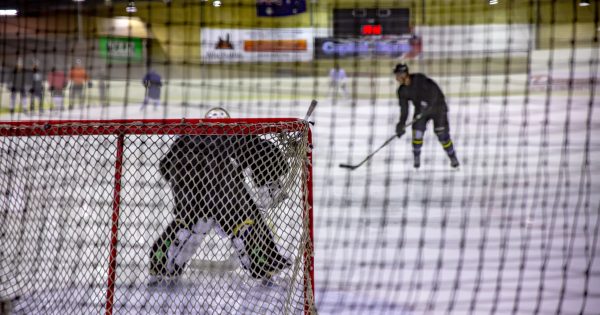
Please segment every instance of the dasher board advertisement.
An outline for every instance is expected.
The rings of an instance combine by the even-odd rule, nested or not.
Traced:
[[[281,28],[247,29],[229,29],[205,28],[201,31],[201,58],[204,63],[262,62],[284,62],[309,61],[313,59],[314,31],[310,28]]]

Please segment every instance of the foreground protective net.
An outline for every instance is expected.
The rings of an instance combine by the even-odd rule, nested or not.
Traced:
[[[2,219],[0,229],[2,237],[0,269],[2,297],[12,299],[12,309],[17,313],[99,314],[159,312],[163,313],[254,314],[278,313],[287,314],[311,313],[314,307],[312,282],[311,197],[310,185],[311,173],[308,123],[300,120],[248,120],[222,122],[191,122],[59,122],[0,125],[0,179]]]
[[[236,118],[303,117],[312,98],[320,101],[314,119],[314,305],[319,314],[526,314],[598,314],[600,307],[600,117],[598,113],[600,9],[598,1],[522,0],[134,0],[27,0],[2,0],[0,10],[15,8],[17,16],[0,16],[0,121],[40,120],[194,119],[203,117],[209,108],[224,107]],[[111,218],[91,218],[84,213],[102,213],[107,206],[100,201],[74,218],[82,227],[69,227],[64,219],[38,220],[28,210],[17,224],[2,219],[15,214],[7,209],[27,209],[28,199],[10,197],[15,189],[65,203],[55,210],[81,205],[72,185],[86,183],[85,195],[101,200],[112,199],[113,159],[92,178],[77,170],[83,165],[65,149],[60,156],[68,172],[56,167],[45,167],[50,179],[38,180],[38,171],[17,167],[18,159],[2,152],[0,163],[14,165],[10,181],[0,181],[0,224],[5,234],[0,235],[0,262],[12,265],[0,275],[0,301],[23,305],[26,293],[16,302],[7,274],[33,275],[18,261],[41,255],[47,233],[94,226],[85,232],[103,230],[103,243],[97,246],[91,239],[74,246],[63,242],[48,249],[53,253],[97,251],[111,242],[105,228]],[[157,239],[170,228],[174,204],[173,185],[160,172],[160,162],[181,135],[164,136],[127,135],[124,156],[138,155],[149,172],[124,173],[132,178],[153,173],[153,178],[124,184],[123,192],[139,191],[123,201],[122,214],[132,201],[139,216],[124,215],[120,218],[140,220],[136,233],[154,233],[133,247],[140,264],[136,286],[151,276],[149,252]],[[438,133],[431,121],[422,135],[407,127],[402,138],[394,138],[399,117],[398,84],[392,70],[404,62],[412,74],[423,73],[440,87],[448,108],[448,129]],[[167,292],[147,296],[146,305],[164,305],[153,310],[115,299],[114,309],[121,313],[188,313],[186,306],[230,304],[232,314],[243,314],[263,298],[259,290],[246,290],[261,295],[230,295],[225,276],[215,283],[210,303],[193,293]],[[186,286],[186,281],[207,268],[245,278],[243,284],[255,283],[251,270],[238,263],[231,238],[218,236],[214,226],[184,270],[182,287],[191,292],[203,286]],[[62,303],[56,312],[88,313],[90,303],[98,306],[96,313],[105,308],[107,293],[96,287],[84,297]],[[56,254],[47,270],[38,262],[41,289],[55,274],[70,282],[78,264]],[[106,252],[87,259],[87,269],[99,268],[98,283],[107,287]],[[118,265],[135,254],[117,253],[115,298],[127,290],[119,285],[120,269],[136,269],[135,264]],[[22,139],[35,156],[75,144],[45,145]],[[389,143],[355,170],[339,168],[340,164],[356,165],[389,139]],[[460,166],[452,169],[447,154],[450,138]],[[64,192],[50,194],[38,186],[65,177],[64,183],[47,185]],[[218,248],[227,248],[216,262],[203,258]],[[32,247],[21,251],[8,240],[27,241]],[[413,147],[420,148],[420,169],[414,169]],[[85,150],[84,159],[108,159],[92,150]],[[275,228],[271,235],[279,247],[286,244]],[[64,300],[77,295],[52,290],[48,291]],[[114,160],[116,134],[106,149]],[[83,147],[95,137],[80,137]],[[302,289],[289,294],[298,302]],[[128,234],[119,234],[119,241],[132,240]],[[416,106],[410,101],[408,123]],[[272,314],[278,311],[255,309],[259,313]],[[244,304],[225,303],[239,298]],[[213,225],[206,221],[195,230]],[[260,240],[271,239],[264,231]]]

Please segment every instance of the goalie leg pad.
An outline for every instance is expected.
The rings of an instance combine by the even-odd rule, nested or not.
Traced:
[[[183,228],[177,231],[175,239],[167,251],[167,269],[170,273],[180,268],[183,268],[196,252],[206,234],[210,231],[214,223],[212,219],[205,220],[201,219],[191,229],[191,230]]]
[[[267,278],[290,265],[289,261],[284,257],[278,253],[278,249],[268,228],[262,221],[247,220],[236,227],[233,242],[236,249],[243,268],[249,270],[252,277],[257,278]]]
[[[190,229],[180,220],[175,220],[168,226],[160,237],[153,244],[150,257],[150,272],[152,275],[165,276],[178,276],[183,270],[183,268],[192,256],[206,234],[212,227],[214,223],[212,219],[206,220],[201,219]]]

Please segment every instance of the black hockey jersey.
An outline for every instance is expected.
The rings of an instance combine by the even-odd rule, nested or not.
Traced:
[[[415,109],[414,115],[422,114],[431,115],[443,112],[447,112],[448,109],[446,103],[444,94],[436,83],[426,75],[419,73],[414,74],[410,74],[410,85],[402,85],[398,88],[397,93],[400,109],[400,123],[405,126],[408,115],[408,101],[412,101]]]

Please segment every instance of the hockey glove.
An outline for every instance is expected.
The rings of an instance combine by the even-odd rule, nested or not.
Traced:
[[[257,194],[255,201],[257,205],[260,209],[268,209],[277,205],[288,197],[286,193],[280,180],[274,180],[276,181],[269,182],[262,186],[258,187]]]
[[[402,137],[405,133],[405,126],[400,121],[396,126],[396,133],[397,137]]]

